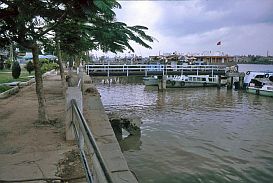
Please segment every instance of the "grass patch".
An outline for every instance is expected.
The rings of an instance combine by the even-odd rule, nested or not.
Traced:
[[[1,70],[0,69],[0,73],[5,72],[11,72],[11,69],[7,69],[5,68]]]
[[[4,92],[12,88],[12,87],[4,85],[0,85],[0,93]]]
[[[31,79],[27,76],[31,76],[34,74],[29,75],[29,73],[27,72],[21,72],[21,74],[19,78],[17,79],[13,79],[12,75],[11,70],[6,70],[8,71],[0,71],[0,83],[6,83],[18,81],[27,81]]]

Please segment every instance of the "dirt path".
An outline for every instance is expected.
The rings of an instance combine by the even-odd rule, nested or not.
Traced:
[[[38,106],[37,97],[35,91],[35,84],[21,89],[19,93],[7,99],[0,99],[0,179],[22,179],[31,178],[52,177],[56,177],[56,174],[60,175],[61,169],[65,168],[58,162],[64,162],[67,158],[67,154],[77,147],[73,144],[69,143],[65,141],[64,124],[65,99],[63,95],[63,91],[60,76],[54,75],[50,75],[44,81],[44,86],[49,117],[51,121],[51,125],[41,125],[37,123],[38,111]],[[57,168],[59,171],[57,174]]]

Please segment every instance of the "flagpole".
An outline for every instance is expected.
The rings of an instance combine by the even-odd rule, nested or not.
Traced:
[[[220,52],[221,54],[222,50],[222,42],[220,41],[218,41],[216,45],[220,47],[219,53]]]
[[[222,49],[223,51],[222,46],[222,41],[218,41],[216,45],[219,46],[220,46],[220,51],[219,49],[220,55],[219,54],[220,58],[223,57],[222,58],[221,62],[224,63],[224,62],[223,58],[224,59],[223,55],[224,56],[223,52]]]

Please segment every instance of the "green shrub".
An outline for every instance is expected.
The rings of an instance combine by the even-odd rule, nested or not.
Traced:
[[[44,63],[41,68],[42,73],[44,73],[51,70],[55,69],[55,70],[59,69],[59,65],[56,63],[46,63],[48,64]]]
[[[56,63],[52,63],[52,68],[56,70],[60,69],[59,68],[59,65]]]
[[[34,66],[32,62],[33,61],[29,61],[25,66],[25,68],[29,73],[30,75],[33,70],[34,72]]]
[[[41,66],[45,64],[49,64],[50,62],[48,59],[42,58],[38,60],[40,61],[39,62]]]
[[[0,93],[4,92],[12,88],[12,87],[5,85],[0,85]]]
[[[21,68],[19,62],[15,61],[12,66],[12,75],[14,79],[18,79],[20,76],[21,72]]]
[[[12,64],[12,60],[8,59],[10,60],[7,60],[5,61],[5,65],[6,69],[10,69]]]

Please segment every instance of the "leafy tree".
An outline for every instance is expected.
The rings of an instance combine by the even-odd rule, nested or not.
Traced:
[[[25,66],[26,69],[29,73],[30,75],[33,70],[34,72],[34,66],[32,62],[33,61],[29,61]]]
[[[55,42],[58,43],[58,39],[63,50],[68,52],[72,50],[72,55],[90,49],[101,49],[105,51],[121,51],[127,48],[134,50],[129,44],[129,40],[133,40],[138,43],[146,47],[149,47],[142,39],[149,41],[154,40],[143,32],[148,28],[137,26],[130,27],[122,23],[115,22],[115,17],[114,8],[121,8],[119,4],[116,0],[69,0],[52,0],[48,1],[34,0],[12,0],[0,0],[0,45],[7,45],[11,42],[15,42],[23,47],[32,51],[33,57],[33,63],[35,71],[36,89],[39,107],[38,110],[40,122],[48,122],[41,69],[39,62],[38,54],[43,46],[50,44],[56,38]]]
[[[33,55],[33,62],[35,70],[36,90],[39,106],[38,110],[39,116],[39,120],[42,122],[47,122],[48,120],[46,110],[45,97],[43,87],[42,73],[39,64],[39,60],[38,56],[40,48],[40,43],[47,39],[45,35],[51,30],[53,25],[50,24],[49,21],[54,21],[53,17],[49,13],[53,13],[52,8],[57,5],[56,2],[51,5],[46,1],[31,0],[19,1],[15,1],[1,0],[0,3],[1,11],[0,15],[1,19],[0,30],[1,37],[1,41],[10,42],[14,41],[26,48],[31,50]],[[49,8],[46,7],[49,6]]]
[[[57,32],[64,32],[59,37],[60,42],[62,51],[68,54],[73,55],[78,54],[84,51],[96,49],[100,49],[106,52],[110,51],[114,53],[118,52],[122,52],[127,49],[128,49],[134,52],[134,50],[129,43],[129,41],[133,41],[147,48],[152,48],[142,40],[146,40],[150,42],[154,41],[154,38],[146,34],[145,31],[149,28],[142,26],[128,26],[124,23],[120,22],[107,21],[97,20],[92,19],[92,22],[85,22],[73,21],[65,22],[62,27],[58,27]]]
[[[19,62],[15,61],[14,63],[13,61],[12,70],[12,76],[14,79],[18,79],[20,76],[21,72],[21,68]]]
[[[21,1],[17,0],[13,1],[5,0],[1,0],[0,3],[1,10],[0,14],[1,20],[0,26],[1,44],[6,44],[13,41],[19,44],[27,49],[31,49],[33,56],[33,63],[35,71],[36,89],[38,100],[39,107],[38,110],[39,118],[40,122],[48,122],[48,119],[46,109],[45,97],[43,87],[42,73],[40,68],[38,55],[42,45],[46,43],[49,39],[49,35],[52,32],[53,28],[60,25],[68,15],[77,17],[85,14],[83,10],[82,2],[74,0],[68,1],[53,0],[49,1],[31,0],[27,0]]]

